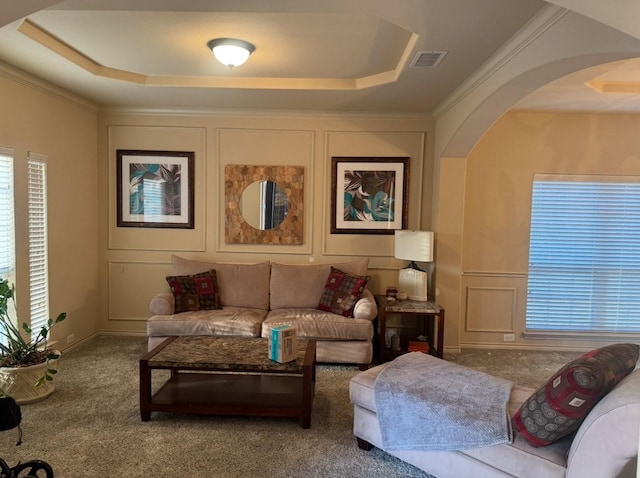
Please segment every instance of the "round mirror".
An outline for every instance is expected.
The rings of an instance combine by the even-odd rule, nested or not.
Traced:
[[[274,182],[269,180],[262,180],[251,183],[242,193],[240,204],[240,210],[245,221],[253,227],[260,230],[265,230],[277,228],[286,217],[289,209],[289,205],[288,198],[284,189]]]

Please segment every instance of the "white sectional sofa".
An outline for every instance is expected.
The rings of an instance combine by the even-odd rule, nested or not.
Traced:
[[[198,261],[172,256],[173,275],[192,275],[215,270],[219,289],[222,309],[202,310],[174,313],[174,297],[168,286],[166,291],[158,293],[149,303],[150,317],[147,323],[148,349],[152,349],[169,336],[184,335],[229,335],[258,337],[267,335],[273,326],[288,324],[296,328],[298,337],[316,340],[317,362],[360,364],[361,369],[367,368],[372,359],[373,320],[377,315],[377,308],[372,293],[366,288],[353,310],[353,317],[347,317],[317,309],[332,266],[352,275],[366,276],[368,259],[345,263],[313,265],[292,265],[264,262],[256,264],[229,264]]]

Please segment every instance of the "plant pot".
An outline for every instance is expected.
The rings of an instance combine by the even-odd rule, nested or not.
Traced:
[[[0,367],[0,386],[5,393],[15,399],[19,405],[33,403],[43,400],[51,395],[55,389],[53,381],[46,381],[39,387],[34,387],[34,385],[40,377],[44,374],[47,364],[44,362],[40,364],[24,367]],[[58,359],[49,361],[49,368],[56,370]],[[61,352],[55,351],[58,355]]]

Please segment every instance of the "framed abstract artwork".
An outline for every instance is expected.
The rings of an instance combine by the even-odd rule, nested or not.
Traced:
[[[331,234],[394,234],[395,229],[406,229],[407,217],[409,158],[376,158],[332,157],[331,228]]]
[[[127,150],[116,150],[117,168],[117,227],[171,228],[194,229],[194,152]]]

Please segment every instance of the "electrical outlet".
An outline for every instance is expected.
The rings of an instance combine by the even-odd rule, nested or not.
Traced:
[[[515,340],[515,334],[503,334],[503,341],[506,342],[511,342]]]
[[[67,336],[67,344],[70,344],[75,341],[75,334],[71,334]]]

